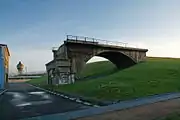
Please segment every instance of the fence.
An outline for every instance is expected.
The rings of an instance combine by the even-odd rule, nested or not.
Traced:
[[[112,45],[116,46],[127,47],[127,43],[120,42],[116,41],[112,41],[97,39],[88,37],[80,36],[67,35],[67,41],[70,40],[81,41],[88,42],[92,42],[105,45]]]

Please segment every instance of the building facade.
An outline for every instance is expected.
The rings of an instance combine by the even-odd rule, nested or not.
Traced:
[[[7,86],[8,80],[9,66],[9,59],[10,55],[9,50],[7,46],[8,45],[3,44],[0,44],[0,89],[5,89]]]

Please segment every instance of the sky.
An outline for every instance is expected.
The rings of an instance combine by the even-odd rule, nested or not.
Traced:
[[[8,45],[11,54],[10,65],[10,72],[16,72],[16,66],[18,61],[22,61],[29,71],[45,71],[45,64],[53,59],[51,51],[52,47],[57,47],[61,45],[66,38],[67,34],[82,36],[86,36],[95,38],[128,43],[129,46],[132,45],[136,47],[146,48],[149,50],[147,54],[148,56],[171,57],[180,57],[180,33],[180,0],[0,0],[0,42]],[[98,57],[92,60],[101,60]]]

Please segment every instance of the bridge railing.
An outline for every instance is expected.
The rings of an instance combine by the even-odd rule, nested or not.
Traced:
[[[92,42],[96,44],[98,43],[99,44],[108,45],[119,46],[123,47],[127,47],[127,43],[125,43],[117,41],[111,41],[99,39],[93,38],[88,37],[80,36],[67,35],[67,41],[70,40],[79,41],[88,42]]]

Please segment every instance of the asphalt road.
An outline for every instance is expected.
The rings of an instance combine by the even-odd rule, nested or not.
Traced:
[[[59,113],[63,113],[68,111],[72,111],[89,108],[89,106],[86,106],[76,102],[65,99],[59,96],[57,96],[50,94],[38,89],[28,85],[29,84],[23,83],[11,83],[10,85],[9,83],[9,88],[7,92],[6,92],[1,96],[0,97],[0,120],[14,120],[19,119],[45,115]]]

